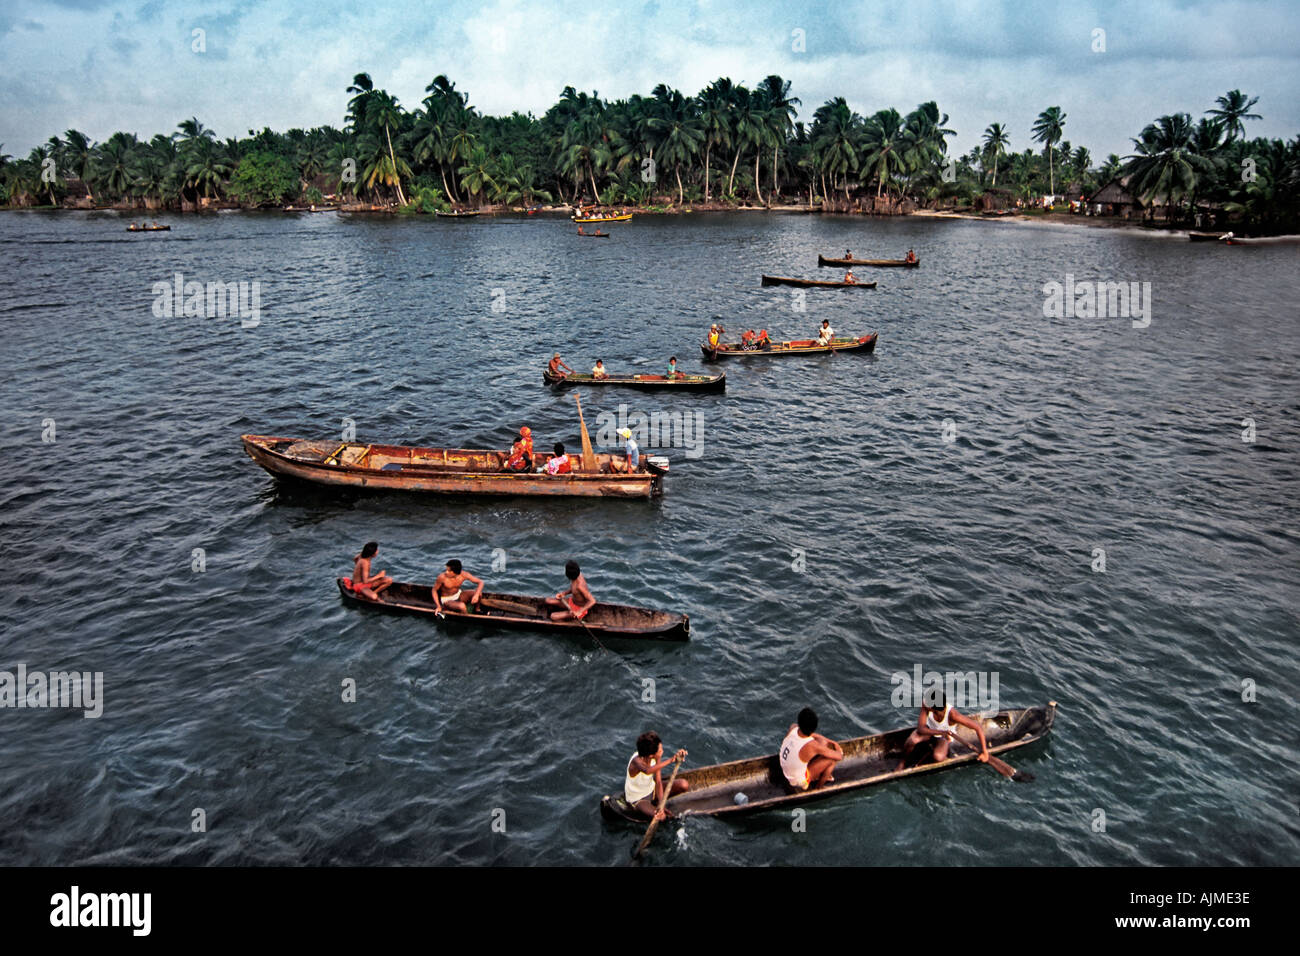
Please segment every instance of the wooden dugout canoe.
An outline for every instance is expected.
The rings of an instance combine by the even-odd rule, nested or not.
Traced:
[[[592,238],[609,238],[611,234],[604,232],[584,233],[576,233],[577,237]]]
[[[746,349],[739,343],[720,343],[715,351],[707,342],[700,346],[705,359],[710,362],[725,358],[748,357],[766,357],[851,352],[866,354],[873,352],[878,338],[878,332],[854,338],[835,338],[829,346],[819,345],[814,339],[772,342],[770,348],[760,349]]]
[[[580,218],[576,216],[571,217],[572,221],[576,223],[595,223],[606,222],[629,221],[633,216],[632,212],[618,215],[594,216]]]
[[[171,225],[149,226],[138,227],[133,225],[126,227],[126,231],[133,232],[143,232],[166,231],[171,231]]]
[[[762,275],[760,283],[764,286],[784,285],[799,287],[852,288],[872,289],[878,285],[875,281],[867,282],[851,282],[818,280]]]
[[[725,391],[725,373],[710,375],[682,374],[672,380],[663,375],[610,375],[602,379],[597,379],[590,373],[575,373],[567,375],[554,375],[549,369],[543,369],[543,380],[545,384],[560,387],[577,385],[590,386],[618,386],[656,390],[663,389],[714,392]]]
[[[1223,234],[1219,233],[1189,232],[1188,237],[1189,241],[1198,242],[1215,242],[1219,241]]]
[[[874,267],[905,267],[914,268],[919,266],[919,259],[910,262],[905,259],[897,260],[886,260],[882,259],[868,260],[831,258],[818,255],[818,265],[822,267],[849,267],[853,266]]]
[[[543,608],[545,598],[486,592],[480,597],[484,613],[470,613],[447,610],[443,612],[445,621],[501,628],[552,631],[584,637],[594,634],[600,637],[642,639],[665,641],[688,641],[690,632],[689,617],[684,614],[598,602],[582,621],[555,622],[549,619],[550,610]],[[380,594],[382,600],[376,601],[355,593],[350,578],[338,577],[336,582],[343,600],[351,605],[395,612],[434,616],[436,612],[430,585],[396,582]]]
[[[275,476],[343,488],[474,495],[514,495],[646,498],[661,496],[663,476],[668,469],[655,466],[643,455],[642,470],[630,474],[580,471],[582,455],[570,453],[575,471],[564,476],[503,471],[506,454],[499,451],[454,449],[306,440],[272,436],[242,435],[243,448],[255,462]],[[622,456],[595,454],[599,469],[607,469],[613,460],[623,461]],[[534,454],[534,467],[554,457],[549,453]]]
[[[480,211],[465,211],[461,212],[457,211],[445,212],[436,210],[435,215],[440,218],[451,218],[458,219],[473,218],[481,215]]]
[[[681,771],[678,776],[691,784],[690,790],[669,799],[668,810],[678,815],[735,816],[805,803],[873,785],[947,769],[964,764],[977,763],[978,742],[974,734],[962,727],[960,739],[973,741],[974,751],[955,741],[950,748],[950,756],[941,763],[925,763],[895,771],[903,745],[915,726],[915,721],[910,727],[840,742],[846,754],[834,771],[835,782],[815,790],[798,791],[788,785],[781,771],[777,754]],[[1001,754],[1035,743],[1047,736],[1054,721],[1057,703],[1051,702],[1045,707],[1006,710],[982,719],[991,754]],[[600,808],[605,819],[644,824],[648,821],[618,794],[603,796]],[[737,794],[744,794],[744,802],[737,803]]]

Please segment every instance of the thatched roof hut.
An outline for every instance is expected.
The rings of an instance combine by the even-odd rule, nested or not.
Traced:
[[[1096,215],[1111,216],[1119,216],[1126,219],[1140,213],[1143,208],[1142,202],[1128,191],[1123,180],[1116,177],[1087,199],[1087,203]]]

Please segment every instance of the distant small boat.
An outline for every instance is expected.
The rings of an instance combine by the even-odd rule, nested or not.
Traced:
[[[825,267],[848,267],[852,266],[875,267],[905,267],[914,268],[919,266],[919,258],[910,261],[905,259],[896,260],[876,259],[863,260],[846,258],[830,258],[819,255],[817,265]]]
[[[663,375],[642,374],[634,375],[610,375],[597,380],[592,374],[573,373],[568,375],[554,375],[547,369],[543,369],[544,384],[558,386],[622,386],[643,389],[671,389],[701,391],[725,391],[725,373],[713,375],[680,374],[672,380]]]
[[[631,212],[625,214],[615,215],[595,216],[580,218],[576,216],[572,217],[572,221],[579,223],[594,223],[605,222],[628,221],[634,216]]]
[[[170,231],[171,227],[170,225],[137,226],[133,224],[125,228],[128,232],[143,232],[166,231]]]
[[[607,238],[611,235],[606,232],[601,232],[597,231],[590,233],[582,232],[576,234],[580,237],[603,238]]]
[[[746,347],[739,343],[723,343],[713,349],[707,342],[700,344],[705,360],[714,361],[722,358],[745,357],[767,357],[848,352],[870,353],[874,351],[878,337],[878,332],[854,338],[834,338],[831,345],[821,345],[815,340],[772,341],[768,347]]]
[[[761,285],[766,286],[783,285],[801,287],[854,288],[872,289],[878,285],[875,281],[863,282],[827,281],[764,275],[761,278]]]
[[[459,219],[476,217],[480,215],[480,211],[453,211],[449,212],[437,211],[436,216],[442,218],[452,218]]]

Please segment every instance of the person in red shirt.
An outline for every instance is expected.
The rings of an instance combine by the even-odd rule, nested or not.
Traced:
[[[550,475],[568,474],[572,472],[572,468],[571,463],[567,455],[563,444],[557,442],[554,446],[554,455],[547,463],[545,467],[546,473]]]

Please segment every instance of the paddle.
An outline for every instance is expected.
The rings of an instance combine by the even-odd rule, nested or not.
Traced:
[[[579,394],[575,390],[573,394],[577,405],[580,421],[582,439],[583,471],[596,471],[596,462],[588,432],[582,412]]]
[[[661,800],[656,810],[656,816],[651,821],[644,837],[633,854],[633,859],[639,859],[642,853],[651,841],[660,821],[657,813],[663,810],[671,794],[673,785],[683,759],[675,756],[674,761],[675,765],[668,784],[664,789]]]
[[[1035,777],[1026,771],[1017,770],[1002,760],[990,754],[987,763],[989,767],[1005,777],[1016,782],[1031,782]],[[954,734],[953,738],[964,745],[974,753],[979,754],[978,741],[970,742]]]

